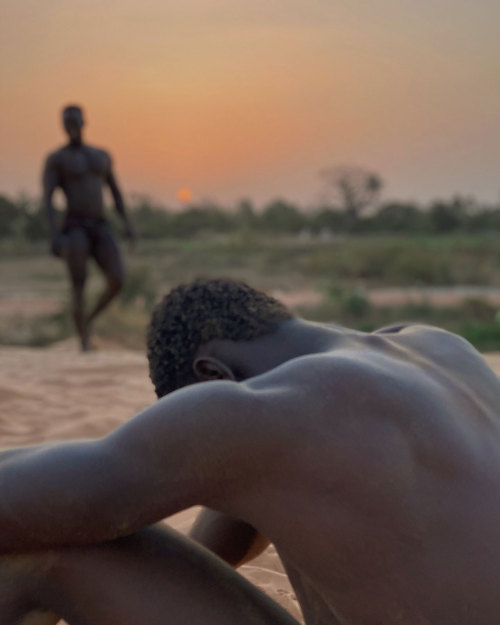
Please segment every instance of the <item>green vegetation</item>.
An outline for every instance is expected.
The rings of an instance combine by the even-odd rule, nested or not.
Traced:
[[[394,202],[381,203],[369,214],[357,209],[332,205],[310,207],[306,210],[286,200],[276,199],[257,210],[249,200],[242,201],[236,206],[224,207],[208,202],[189,206],[180,212],[156,204],[145,196],[134,197],[129,207],[142,239],[155,240],[189,238],[209,233],[214,234],[244,233],[276,236],[300,234],[325,238],[336,236],[361,234],[366,235],[396,234],[414,237],[466,233],[489,234],[500,233],[500,206],[481,206],[471,199],[457,197],[447,201],[436,201],[427,206],[421,206],[414,203]],[[20,243],[46,240],[48,233],[47,222],[39,201],[23,196],[14,199],[0,194],[0,240],[10,240]],[[362,206],[368,201],[359,199],[358,204]]]
[[[492,351],[500,349],[500,320],[497,307],[480,298],[466,298],[450,306],[433,306],[423,298],[420,302],[389,306],[374,306],[365,294],[347,289],[336,289],[327,295],[319,305],[312,307],[300,307],[298,312],[306,318],[318,321],[328,321],[335,320],[336,323],[368,332],[378,328],[400,322],[416,322],[439,326],[461,335],[472,343],[480,351]]]
[[[192,206],[180,213],[156,206],[146,198],[137,198],[130,208],[140,237],[137,253],[127,256],[127,283],[117,303],[98,321],[97,334],[107,340],[139,348],[143,347],[143,334],[153,302],[171,286],[198,276],[231,276],[284,296],[302,291],[319,293],[314,303],[293,299],[297,311],[309,318],[335,322],[367,331],[400,320],[429,322],[462,334],[482,350],[500,349],[500,319],[494,299],[486,300],[479,291],[438,306],[425,289],[468,286],[500,289],[500,207],[478,207],[474,202],[457,199],[421,207],[408,204],[384,204],[371,214],[354,217],[346,211],[324,206],[306,211],[280,199],[257,211],[248,200],[229,210],[214,205]],[[37,202],[24,198],[15,200],[0,196],[0,344],[46,345],[71,335],[67,281],[63,264],[48,255],[46,220]],[[374,288],[423,288],[422,296],[411,302],[375,302]],[[95,297],[101,285],[97,271],[90,272],[89,298]],[[43,301],[45,308],[32,304]]]

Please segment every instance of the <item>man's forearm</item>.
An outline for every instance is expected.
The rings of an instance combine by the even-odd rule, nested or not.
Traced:
[[[126,226],[130,226],[130,223],[121,191],[115,186],[111,186],[111,191],[116,211],[120,216],[126,225]]]
[[[125,226],[125,233],[128,238],[134,238],[135,234],[133,226],[125,207],[121,193],[118,191],[115,197],[115,206],[116,210],[120,216]]]
[[[125,208],[125,206],[121,192],[116,189],[113,193],[113,197],[115,205],[115,209],[124,221],[127,222],[128,218]]]
[[[107,180],[113,199],[116,211],[119,214],[125,225],[126,231],[126,236],[132,240],[135,236],[133,227],[126,210],[121,191],[111,170],[110,171]]]

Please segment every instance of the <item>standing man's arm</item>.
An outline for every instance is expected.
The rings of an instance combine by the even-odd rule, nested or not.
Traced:
[[[52,200],[54,192],[60,184],[60,178],[56,154],[50,154],[47,158],[45,162],[43,174],[43,204],[49,223],[51,242],[51,253],[59,258],[61,255],[61,248],[58,242],[59,231],[56,216],[56,212]]]
[[[132,245],[133,245],[136,239],[136,234],[125,207],[123,196],[115,178],[111,158],[108,154],[109,162],[109,169],[106,177],[106,181],[110,189],[114,202],[116,210],[125,224],[125,235]]]

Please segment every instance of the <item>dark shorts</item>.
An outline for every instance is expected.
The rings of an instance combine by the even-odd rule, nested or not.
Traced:
[[[77,230],[83,231],[87,239],[90,254],[95,256],[98,248],[101,243],[115,245],[109,222],[105,219],[98,219],[78,217],[67,217],[64,222],[61,231],[63,237],[71,234],[72,231]]]

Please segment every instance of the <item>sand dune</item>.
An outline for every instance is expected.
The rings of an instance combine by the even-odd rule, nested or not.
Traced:
[[[0,447],[19,446],[49,441],[102,436],[135,414],[155,400],[153,389],[148,377],[146,359],[141,353],[119,349],[105,349],[83,355],[77,352],[76,342],[70,340],[48,349],[0,347]],[[257,559],[240,569],[241,573],[291,612],[297,619],[301,618],[297,602],[273,546]],[[181,532],[187,532],[196,514],[196,509],[191,509],[168,518],[168,523]]]

